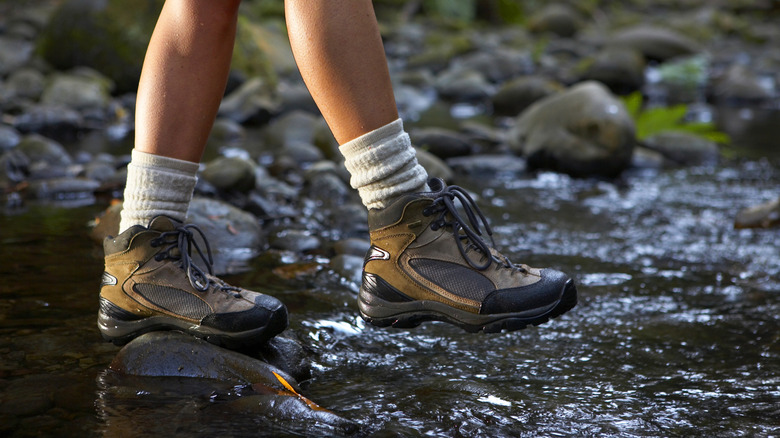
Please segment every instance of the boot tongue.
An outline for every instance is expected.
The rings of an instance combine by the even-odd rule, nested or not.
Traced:
[[[162,232],[173,231],[176,227],[173,219],[165,216],[157,216],[151,220],[149,224],[148,229]]]

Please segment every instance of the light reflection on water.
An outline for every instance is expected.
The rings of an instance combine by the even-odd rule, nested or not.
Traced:
[[[323,270],[310,280],[295,282],[256,274],[269,268],[258,264],[253,272],[234,276],[229,280],[276,294],[291,306],[291,327],[314,354],[313,378],[302,386],[308,398],[363,425],[367,435],[494,436],[571,436],[770,435],[778,433],[780,383],[780,277],[775,230],[732,230],[732,220],[738,210],[776,196],[780,172],[767,163],[753,162],[722,168],[665,171],[656,176],[631,175],[618,182],[579,180],[547,172],[490,183],[466,180],[459,183],[478,193],[493,195],[502,202],[481,203],[495,226],[497,242],[516,262],[558,267],[576,276],[581,303],[571,312],[543,326],[509,334],[467,334],[446,324],[430,323],[408,330],[379,329],[365,324],[357,315],[353,287],[346,287],[345,280]],[[100,342],[94,324],[97,284],[101,263],[99,248],[86,241],[84,224],[100,207],[66,210],[35,209],[16,217],[0,216],[3,245],[0,355],[2,359],[3,425],[28,431],[32,424],[68,435],[95,435],[131,421],[173,423],[167,430],[173,436],[243,435],[271,425],[278,435],[307,435],[313,431],[232,412],[230,402],[206,410],[220,415],[204,416],[204,406],[213,406],[214,399],[242,398],[234,389],[216,389],[190,381],[160,387],[124,382],[122,387],[102,386],[103,371],[117,348]],[[39,406],[11,409],[5,400],[31,400],[54,391],[58,396]]]

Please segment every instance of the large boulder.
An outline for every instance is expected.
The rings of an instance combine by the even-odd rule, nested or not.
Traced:
[[[520,115],[510,132],[509,139],[510,147],[516,152],[526,156],[530,167],[558,170],[575,176],[597,175],[610,177],[618,174],[629,165],[635,144],[635,128],[634,123],[624,106],[605,86],[597,82],[589,81],[577,85],[566,91],[546,98],[537,102]]]

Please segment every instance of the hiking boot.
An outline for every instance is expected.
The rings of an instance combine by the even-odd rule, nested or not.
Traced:
[[[218,345],[233,348],[257,346],[287,328],[287,308],[278,300],[270,296],[232,286],[212,275],[212,261],[210,249],[202,231],[194,225],[185,225],[165,216],[157,216],[145,227],[137,225],[128,229],[115,238],[109,237],[104,240],[105,266],[101,286],[98,325],[103,337],[117,345],[121,345],[146,332],[161,330],[180,330]],[[208,271],[206,272],[191,259],[193,247]],[[205,255],[195,238],[195,231],[199,234],[206,251]]]
[[[530,324],[538,325],[562,314],[574,307],[577,301],[575,284],[564,273],[551,269],[539,269],[512,263],[481,238],[481,225],[492,238],[492,233],[485,218],[471,197],[459,186],[446,186],[441,179],[431,179],[428,184],[432,191],[401,196],[384,209],[370,210],[368,216],[371,246],[364,260],[363,277],[358,300],[361,317],[376,326],[415,327],[424,321],[435,320],[452,323],[470,332],[494,332],[518,330]],[[456,200],[462,206],[456,209]]]

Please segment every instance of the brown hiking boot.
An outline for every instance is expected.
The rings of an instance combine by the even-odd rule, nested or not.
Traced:
[[[480,221],[488,234],[492,234],[485,218],[470,196],[458,186],[446,186],[441,179],[433,179],[428,182],[432,192],[403,195],[383,210],[370,210],[368,215],[371,245],[364,262],[363,278],[358,301],[360,312],[365,320],[377,326],[414,327],[425,321],[436,320],[449,322],[471,332],[494,332],[518,330],[530,324],[538,325],[564,313],[577,305],[576,289],[572,280],[561,272],[550,269],[539,269],[513,263],[481,239]],[[455,205],[455,199],[461,204],[467,223]]]
[[[166,216],[158,216],[151,221],[148,227],[133,226],[115,238],[107,237],[104,242],[105,266],[101,286],[98,325],[103,337],[117,345],[121,345],[146,332],[161,330],[180,330],[218,345],[233,348],[256,346],[283,331],[287,326],[287,309],[279,300],[267,295],[231,286],[214,276],[211,271],[212,262],[210,249],[203,233],[195,225],[184,225]],[[208,272],[204,272],[190,257],[193,247],[204,262]],[[207,248],[205,255],[195,239],[196,230]]]

